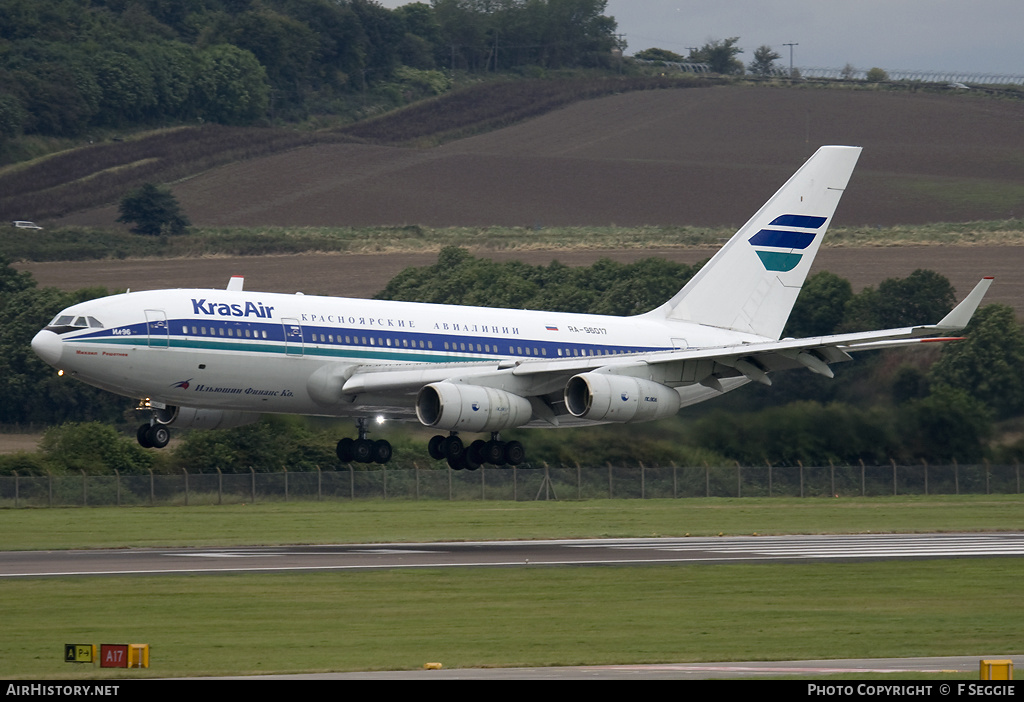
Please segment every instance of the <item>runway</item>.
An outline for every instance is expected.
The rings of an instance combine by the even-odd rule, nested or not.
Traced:
[[[890,676],[889,680],[899,685],[899,674],[913,673],[927,677],[960,672],[979,672],[981,659],[1011,660],[1015,671],[1024,666],[1024,656],[993,655],[989,656],[947,656],[941,657],[729,662],[679,663],[633,665],[615,665],[527,668],[456,669],[328,673],[303,675],[236,677],[231,680],[472,680],[689,680],[766,678],[781,676],[810,679],[835,675]],[[1013,694],[1014,682],[1000,683],[987,683],[989,694]],[[856,689],[860,686],[857,696],[873,696],[876,691],[864,689],[864,683],[838,682]],[[940,690],[938,682],[914,682],[913,686],[932,685],[936,694],[949,694]],[[957,682],[946,684],[951,691],[958,691]],[[990,692],[997,687],[1002,692]]]
[[[482,542],[209,548],[155,548],[70,551],[28,551],[0,552],[0,578],[251,573],[318,571],[359,571],[393,569],[476,567],[632,566],[658,564],[720,564],[742,562],[880,561],[884,560],[989,557],[1018,557],[1024,555],[1024,533],[990,533],[982,534],[901,534],[861,535],[709,537]]]

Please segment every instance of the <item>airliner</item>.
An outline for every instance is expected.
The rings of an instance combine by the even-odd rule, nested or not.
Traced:
[[[77,304],[62,311],[31,341],[35,353],[64,374],[103,389],[140,400],[150,419],[139,427],[136,439],[145,447],[162,448],[169,442],[169,427],[226,428],[256,422],[262,414],[281,413],[353,418],[359,437],[339,440],[336,453],[341,462],[388,463],[393,452],[389,441],[368,439],[374,419],[416,421],[439,432],[428,443],[429,456],[458,470],[523,463],[526,451],[520,442],[501,440],[501,431],[519,427],[568,427],[591,424],[640,422],[672,417],[681,408],[716,397],[751,381],[771,385],[771,372],[794,368],[833,378],[831,364],[850,360],[853,352],[950,339],[969,322],[993,279],[985,277],[954,310],[936,324],[799,339],[779,338],[860,154],[860,147],[822,146],[674,296],[652,312],[626,317],[355,299],[245,291],[243,277],[232,277],[226,288],[132,291]],[[484,435],[466,446],[461,433]]]

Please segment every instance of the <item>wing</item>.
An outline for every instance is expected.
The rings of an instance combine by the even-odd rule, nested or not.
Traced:
[[[674,407],[662,397],[659,409],[666,417],[682,406],[699,402],[753,380],[770,386],[770,372],[801,367],[830,378],[834,375],[829,364],[851,360],[850,353],[958,339],[948,335],[965,328],[993,280],[985,277],[957,307],[936,324],[808,338],[730,344],[709,348],[681,349],[629,354],[548,359],[523,358],[479,363],[387,365],[364,365],[337,371],[345,376],[334,379],[339,393],[351,403],[387,406],[404,397],[400,404],[410,407],[425,387],[439,384],[493,389],[530,403],[533,424],[563,426],[589,419],[582,406],[592,404],[593,396],[581,401],[578,411],[569,405],[570,383],[580,376],[604,376],[604,393],[610,395],[639,394],[658,405],[660,391],[670,389],[680,397]],[[636,421],[640,418],[617,420],[600,415],[599,421]]]

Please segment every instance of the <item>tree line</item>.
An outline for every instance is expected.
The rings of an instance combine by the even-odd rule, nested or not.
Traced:
[[[651,424],[588,428],[555,432],[515,431],[507,435],[530,443],[532,459],[558,465],[579,462],[710,464],[737,461],[750,465],[828,464],[942,461],[1017,460],[1024,456],[1024,441],[992,446],[998,428],[1024,417],[1024,330],[1008,306],[990,303],[979,310],[959,342],[855,355],[855,361],[836,365],[833,381],[798,370],[774,374],[773,388],[752,385],[685,411],[678,418]],[[66,292],[36,286],[34,279],[0,260],[0,424],[52,424],[39,454],[0,455],[0,472],[108,472],[173,471],[183,466],[199,471],[306,470],[331,467],[340,427],[288,417],[270,417],[259,424],[230,430],[188,432],[171,452],[144,451],[134,443],[134,402],[58,376],[30,351],[31,337],[63,307],[108,293],[100,288]],[[652,310],[677,291],[700,268],[653,258],[626,264],[603,260],[588,267],[492,262],[452,246],[442,251],[434,266],[407,269],[391,280],[377,298],[428,302],[626,315]],[[848,281],[825,271],[811,276],[801,292],[785,335],[808,336],[938,321],[952,308],[955,294],[948,280],[933,271],[921,270],[854,293]],[[395,468],[423,462],[423,436],[390,427],[387,434],[395,447]],[[609,432],[615,439],[596,440],[595,432]]]
[[[371,0],[192,0],[186,3],[157,0],[6,0],[0,4],[0,141],[24,134],[75,137],[95,128],[200,121],[247,125],[266,118],[302,118],[311,113],[333,113],[349,98],[387,85],[397,92],[430,93],[447,89],[448,79],[436,69],[447,68],[475,71],[508,70],[530,65],[546,68],[598,65],[609,60],[616,24],[604,14],[606,0],[436,0],[409,4],[390,10]]]

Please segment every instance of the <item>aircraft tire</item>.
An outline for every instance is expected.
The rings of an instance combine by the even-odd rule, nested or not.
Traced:
[[[347,437],[338,441],[336,448],[336,454],[340,462],[345,463],[351,463],[354,459],[354,439]]]
[[[150,442],[148,434],[149,434],[150,424],[142,424],[137,431],[137,440],[140,446],[144,448],[153,448],[153,446]]]
[[[510,441],[505,445],[504,456],[506,463],[513,466],[519,466],[525,459],[525,450],[522,444],[517,441]]]
[[[373,441],[366,439],[356,439],[353,444],[353,460],[360,463],[369,463],[373,462]]]
[[[428,452],[431,458],[437,460],[445,459],[444,447],[443,446],[445,439],[444,435],[435,435],[429,440],[428,447]]]
[[[166,447],[170,439],[170,429],[163,425],[156,424],[149,427],[146,433],[146,437],[151,447],[160,449]]]
[[[443,439],[442,447],[445,457],[449,459],[449,461],[453,458],[458,458],[464,451],[464,446],[462,441],[457,435],[452,435]]]
[[[497,466],[503,465],[505,461],[505,446],[504,442],[497,440],[492,440],[485,443],[482,453],[485,462]]]
[[[373,443],[373,462],[384,465],[389,462],[392,456],[392,447],[388,441],[384,440],[378,440]]]

